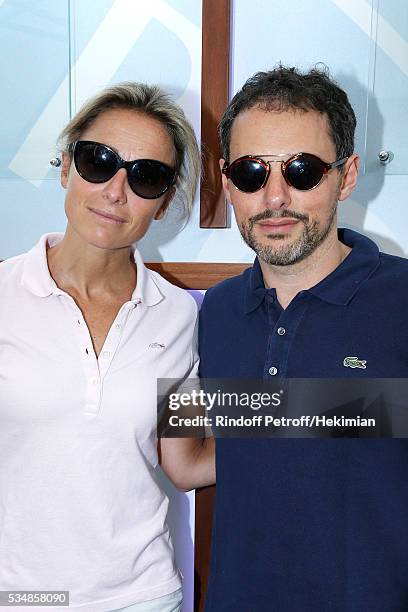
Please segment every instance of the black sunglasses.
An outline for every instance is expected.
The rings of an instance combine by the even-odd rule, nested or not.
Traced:
[[[174,169],[160,161],[148,159],[140,159],[129,161],[123,160],[116,152],[106,145],[92,141],[83,141],[79,140],[74,143],[72,148],[75,167],[79,175],[85,180],[92,183],[102,183],[109,180],[122,168],[126,169],[129,186],[135,194],[145,199],[154,199],[160,197],[172,187],[176,180],[176,173]]]
[[[263,157],[277,157],[281,155],[258,155],[260,156],[247,155],[240,157],[231,163],[225,162],[222,172],[230,179],[236,188],[241,191],[247,193],[253,193],[259,190],[265,186],[270,174],[270,164],[276,162],[280,163],[282,174],[287,184],[298,190],[306,191],[316,188],[320,183],[323,177],[332,169],[344,164],[348,158],[344,158],[331,163],[326,163],[316,156],[309,153],[298,153],[293,155],[286,161],[279,160],[265,161]]]

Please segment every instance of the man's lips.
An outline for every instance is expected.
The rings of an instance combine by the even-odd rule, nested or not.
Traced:
[[[127,221],[126,220],[120,217],[109,212],[89,207],[88,209],[92,212],[108,221],[109,223],[109,221],[116,224],[124,223]]]
[[[273,230],[281,230],[288,229],[293,226],[299,223],[299,219],[284,218],[280,219],[269,219],[260,221],[256,224],[262,227],[260,228],[268,231]]]

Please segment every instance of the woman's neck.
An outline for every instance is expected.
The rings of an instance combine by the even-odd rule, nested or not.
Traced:
[[[55,246],[47,250],[48,267],[51,275],[58,286],[69,293],[74,293],[86,299],[108,293],[112,295],[132,292],[136,285],[136,267],[134,262],[131,258],[131,247],[112,249],[103,249],[83,241],[73,230],[68,227],[63,239]]]

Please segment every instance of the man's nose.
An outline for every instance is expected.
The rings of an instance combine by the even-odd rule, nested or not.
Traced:
[[[127,199],[127,189],[128,185],[127,178],[127,173],[125,168],[121,168],[116,173],[105,185],[103,191],[103,197],[113,204],[122,204],[126,203]]]
[[[291,202],[291,195],[289,186],[286,182],[282,173],[282,169],[281,162],[270,162],[269,164],[270,170],[267,181],[263,189],[264,204],[266,208],[274,209],[277,210],[287,208]]]

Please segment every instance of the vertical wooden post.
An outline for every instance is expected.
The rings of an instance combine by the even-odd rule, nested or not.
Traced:
[[[194,612],[203,612],[204,608],[210,570],[211,542],[215,493],[215,486],[210,486],[196,491],[195,502],[195,556],[194,579]]]
[[[227,228],[227,205],[222,191],[220,171],[218,162],[221,155],[217,129],[221,116],[229,101],[230,32],[230,0],[203,0],[202,35],[202,76],[201,99],[201,135],[204,157],[204,178],[201,189],[200,198],[200,228]]]

